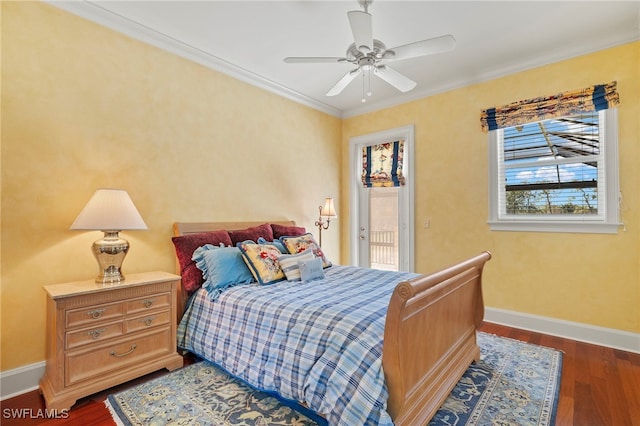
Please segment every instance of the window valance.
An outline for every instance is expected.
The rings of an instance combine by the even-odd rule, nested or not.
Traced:
[[[564,92],[551,96],[519,101],[502,106],[485,109],[481,113],[481,124],[484,132],[547,119],[575,114],[581,112],[597,111],[611,108],[619,103],[619,95],[617,91],[617,81],[606,84],[597,85],[582,89]]]
[[[397,141],[363,147],[362,158],[362,182],[365,187],[382,187],[401,186],[405,185],[405,179],[403,175],[403,160],[404,140]]]

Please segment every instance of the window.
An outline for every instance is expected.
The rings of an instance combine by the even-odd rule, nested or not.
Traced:
[[[619,224],[619,199],[616,108],[597,111],[585,112],[497,129],[490,132],[490,176],[489,180],[490,214],[489,222],[492,230],[523,231],[617,233]]]

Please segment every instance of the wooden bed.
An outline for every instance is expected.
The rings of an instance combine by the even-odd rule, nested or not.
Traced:
[[[476,331],[483,319],[484,309],[481,284],[483,267],[492,256],[488,251],[437,272],[399,283],[396,287],[389,304],[385,326],[382,362],[389,394],[387,409],[396,426],[423,425],[433,416],[471,363],[480,359],[480,352],[476,340]],[[220,222],[174,223],[174,232],[176,236],[220,230],[238,230],[266,223],[262,222]],[[183,307],[188,296],[183,289],[179,298]],[[291,221],[265,221],[285,225],[296,225]]]

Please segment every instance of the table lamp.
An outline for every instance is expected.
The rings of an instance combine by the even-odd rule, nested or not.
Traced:
[[[71,226],[70,230],[99,230],[104,232],[104,237],[94,242],[92,247],[93,253],[99,264],[100,273],[96,279],[96,283],[115,284],[125,280],[121,270],[122,264],[129,249],[129,242],[118,235],[121,230],[147,230],[146,225],[126,191],[117,189],[98,189],[85,206]]]

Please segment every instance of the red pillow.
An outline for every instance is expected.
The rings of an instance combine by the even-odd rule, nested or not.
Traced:
[[[190,234],[182,236],[172,237],[173,242],[180,267],[180,272],[182,279],[182,285],[188,292],[192,292],[200,288],[203,282],[202,272],[197,267],[194,261],[191,259],[194,251],[198,248],[207,244],[218,245],[222,243],[226,246],[231,246],[232,242],[227,231],[223,230],[203,233]]]
[[[274,239],[278,239],[282,236],[300,236],[306,234],[306,230],[304,227],[300,227],[291,225],[287,225],[271,224]]]
[[[234,247],[237,243],[249,240],[257,242],[257,239],[261,237],[268,241],[273,241],[274,237],[273,232],[269,224],[266,223],[255,227],[251,227],[243,230],[238,230],[228,231],[231,240]]]

